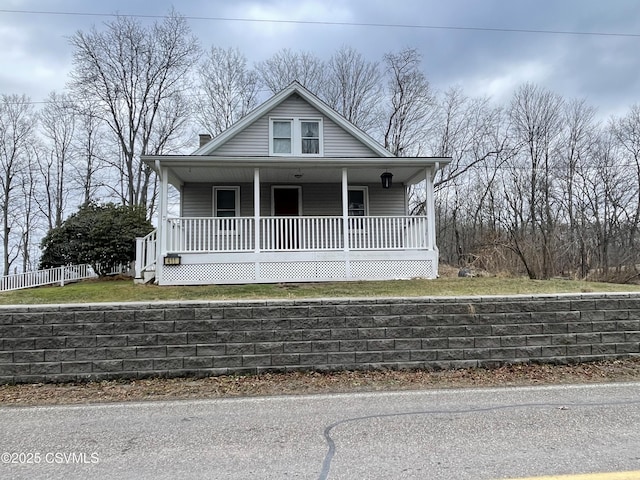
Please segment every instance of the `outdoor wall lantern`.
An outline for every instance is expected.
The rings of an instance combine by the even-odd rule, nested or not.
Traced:
[[[382,188],[387,189],[391,188],[392,182],[392,177],[393,177],[392,173],[388,172],[383,172],[380,177],[382,184]]]
[[[164,265],[180,265],[181,263],[181,258],[178,254],[172,253],[168,253],[164,258]]]

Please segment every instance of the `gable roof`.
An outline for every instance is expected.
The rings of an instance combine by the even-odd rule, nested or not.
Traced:
[[[195,151],[192,155],[209,155],[240,132],[293,95],[297,94],[324,115],[330,119],[381,157],[394,157],[392,154],[367,134],[361,130],[309,91],[298,82],[294,81],[286,88],[272,97],[219,135]]]

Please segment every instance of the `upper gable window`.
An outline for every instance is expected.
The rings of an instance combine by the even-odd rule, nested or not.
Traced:
[[[279,118],[272,118],[270,122],[270,154],[276,156],[297,155],[322,156],[322,119],[296,118],[281,119]]]
[[[292,121],[288,120],[272,121],[272,142],[273,144],[272,153],[276,155],[281,154],[292,154]]]
[[[314,154],[316,155],[320,153],[320,126],[319,121],[301,121],[301,154]]]

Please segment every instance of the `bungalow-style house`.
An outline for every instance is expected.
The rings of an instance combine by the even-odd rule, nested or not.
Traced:
[[[449,158],[400,158],[393,155],[295,81],[214,139],[201,136],[201,147],[190,155],[143,156],[143,161],[154,168],[160,180],[158,229],[137,242],[136,278],[140,281],[154,277],[159,285],[222,284],[425,278],[436,278],[438,271],[438,252],[435,239],[433,180],[436,171],[449,162]],[[408,186],[426,180],[426,215],[408,216]],[[167,215],[169,184],[180,191],[180,212],[178,218]]]

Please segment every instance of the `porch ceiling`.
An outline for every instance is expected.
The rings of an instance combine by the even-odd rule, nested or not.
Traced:
[[[156,157],[146,157],[142,160],[158,169],[158,166],[167,167],[170,173],[170,182],[176,186],[182,183],[248,183],[253,182],[255,168],[260,168],[260,182],[265,183],[340,183],[342,178],[342,168],[347,168],[348,179],[350,184],[359,183],[367,184],[380,182],[380,174],[386,171],[392,173],[394,183],[413,184],[425,179],[425,168],[438,168],[450,162],[450,158],[288,158],[226,158],[203,156],[160,156]]]

